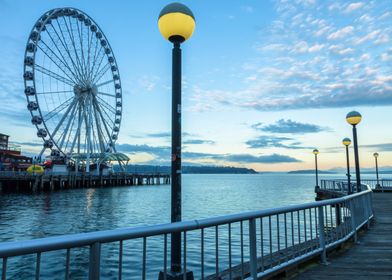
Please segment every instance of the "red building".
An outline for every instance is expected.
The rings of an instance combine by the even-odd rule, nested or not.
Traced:
[[[21,155],[21,151],[20,146],[14,145],[9,143],[9,136],[4,134],[0,134],[0,170],[4,171],[15,170],[15,171],[20,170],[26,170],[32,163],[32,158]]]

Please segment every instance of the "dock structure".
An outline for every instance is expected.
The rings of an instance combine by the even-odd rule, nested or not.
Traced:
[[[49,191],[79,188],[101,187],[124,186],[157,185],[170,183],[170,174],[152,173],[141,174],[133,173],[113,173],[105,175],[97,175],[85,173],[80,173],[72,172],[68,174],[55,174],[51,173],[45,174],[30,174],[26,172],[0,172],[0,190],[4,192],[30,192]]]
[[[384,193],[373,193],[373,209],[375,217],[369,230],[364,234],[359,236],[357,243],[347,249],[343,249],[328,257],[328,265],[320,265],[309,269],[294,278],[296,280],[308,279],[310,280],[315,279],[319,280],[328,279],[392,279],[392,241],[391,237],[392,227],[392,192]]]

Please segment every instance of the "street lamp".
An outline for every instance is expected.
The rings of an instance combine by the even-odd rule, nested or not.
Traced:
[[[379,188],[380,187],[379,180],[378,164],[378,157],[379,155],[376,151],[373,155],[375,159],[376,171],[376,175],[377,181],[376,188]]]
[[[351,181],[350,169],[349,160],[349,146],[351,143],[351,139],[349,138],[344,138],[342,141],[343,144],[346,148],[346,152],[347,170],[348,188],[348,194],[352,194]]]
[[[314,149],[313,152],[313,153],[315,156],[315,167],[316,183],[316,188],[318,188],[319,187],[318,182],[318,168],[317,155],[319,154],[319,150],[318,149]]]
[[[360,187],[361,183],[360,176],[359,157],[358,152],[358,147],[357,134],[356,125],[360,123],[362,117],[360,113],[355,111],[350,111],[346,116],[346,121],[353,126],[353,131],[354,151],[355,162],[356,178],[356,182],[357,192],[360,192]]]
[[[191,10],[185,5],[178,3],[171,3],[163,8],[159,15],[158,22],[159,29],[163,37],[173,43],[172,58],[172,132],[171,155],[171,222],[177,222],[181,221],[181,51],[180,44],[190,38],[195,28],[195,19]],[[167,279],[177,279],[182,272],[181,261],[181,232],[171,234],[171,275],[168,275]],[[188,273],[186,275],[188,279]]]

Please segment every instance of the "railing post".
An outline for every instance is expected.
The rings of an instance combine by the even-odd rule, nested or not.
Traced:
[[[100,258],[101,244],[97,242],[98,243],[95,243],[90,246],[89,265],[89,280],[99,280],[100,278]]]
[[[321,250],[322,248],[321,257],[321,263],[323,264],[327,264],[326,253],[325,235],[324,220],[324,215],[323,206],[318,206],[318,225],[319,243]]]
[[[249,235],[250,255],[250,271],[252,279],[257,280],[257,251],[256,246],[257,248],[256,239],[256,223],[254,218],[253,218],[249,220]]]
[[[355,207],[354,202],[355,198],[349,201],[350,206],[351,218],[352,230],[354,234],[353,236],[354,242],[355,243],[357,243],[357,236],[356,223],[355,219],[356,219],[355,211]]]

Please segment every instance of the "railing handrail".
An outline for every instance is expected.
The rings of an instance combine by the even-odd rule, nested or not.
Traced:
[[[296,211],[329,205],[335,205],[349,201],[355,198],[366,194],[372,192],[368,185],[366,190],[361,192],[338,198],[331,199],[294,205],[240,213],[214,217],[173,223],[127,228],[122,228],[111,230],[72,234],[21,241],[15,241],[0,243],[0,258],[58,250],[79,247],[88,246],[98,242],[105,243],[144,237],[148,237],[176,232],[190,231],[215,226],[243,221],[258,218],[266,217]]]

